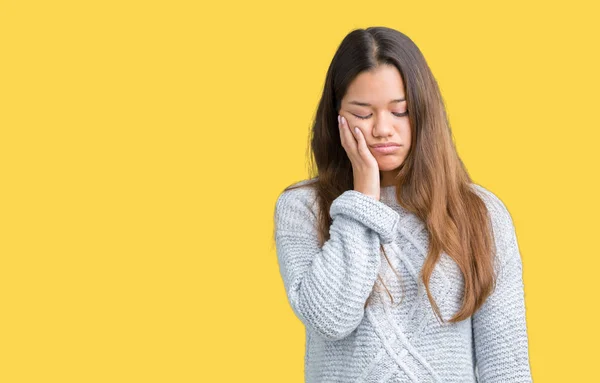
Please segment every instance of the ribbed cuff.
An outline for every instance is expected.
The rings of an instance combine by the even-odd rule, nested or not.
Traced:
[[[395,240],[397,233],[397,227],[400,217],[398,213],[390,207],[374,198],[355,190],[346,190],[331,203],[329,214],[333,219],[338,215],[345,215],[365,225],[379,234],[381,242],[385,244]]]

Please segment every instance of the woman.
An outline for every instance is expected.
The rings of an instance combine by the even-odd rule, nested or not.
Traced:
[[[275,207],[274,225],[277,257],[290,306],[306,328],[305,381],[312,382],[531,382],[521,259],[511,215],[496,194],[472,182],[455,149],[440,90],[420,50],[408,36],[387,27],[374,27],[352,31],[343,39],[330,65],[312,131],[311,147],[318,174],[281,192]]]

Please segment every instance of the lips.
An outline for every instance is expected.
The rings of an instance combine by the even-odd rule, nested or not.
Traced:
[[[387,147],[396,147],[400,146],[399,144],[395,143],[384,143],[380,144],[375,144],[370,147],[376,148]]]
[[[388,145],[373,147],[372,150],[377,153],[384,154],[391,154],[396,152],[399,151],[400,146],[396,144],[392,144],[394,145]]]

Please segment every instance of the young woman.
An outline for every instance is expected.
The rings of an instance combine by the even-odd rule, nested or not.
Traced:
[[[472,181],[456,151],[440,90],[423,56],[413,41],[399,31],[382,27],[353,30],[343,39],[330,65],[312,130],[311,145],[318,173],[284,190],[277,199],[274,218],[275,240],[280,271],[291,308],[306,328],[305,382],[531,382],[521,259],[511,215],[497,195]]]

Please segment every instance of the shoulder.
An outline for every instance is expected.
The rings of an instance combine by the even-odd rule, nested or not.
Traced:
[[[312,180],[304,180],[290,185],[283,190],[279,195],[276,202],[276,209],[284,208],[302,205],[308,206],[314,204],[316,201],[316,195],[315,182]]]
[[[503,201],[494,193],[488,189],[480,185],[474,183],[470,183],[472,188],[478,196],[482,199],[486,206],[490,214],[492,219],[498,221],[508,224],[512,225],[512,220],[511,215]]]
[[[316,221],[317,213],[317,207],[316,190],[314,186],[314,179],[299,181],[287,187],[278,196],[276,201],[274,215],[276,230],[305,230],[313,227]]]
[[[472,183],[471,185],[476,194],[481,198],[486,205],[494,234],[497,244],[505,246],[511,241],[513,241],[515,236],[515,229],[512,216],[504,202],[494,193],[488,189],[480,185]]]

